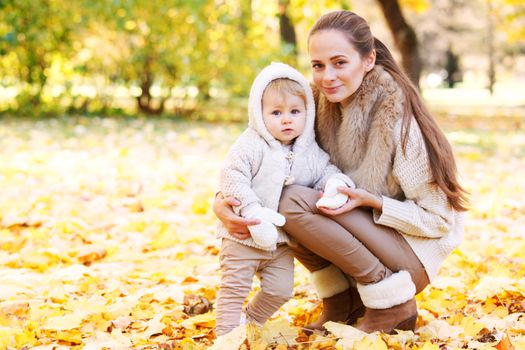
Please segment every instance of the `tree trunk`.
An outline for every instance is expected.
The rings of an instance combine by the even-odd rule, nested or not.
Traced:
[[[395,44],[401,53],[402,59],[402,66],[405,71],[414,84],[419,88],[419,81],[422,65],[418,50],[418,44],[417,37],[414,30],[406,21],[402,13],[398,0],[377,0],[381,8],[389,28],[393,35]]]
[[[197,83],[198,93],[199,99],[203,101],[209,101],[211,100],[210,89],[210,85],[209,80],[202,80]]]
[[[23,96],[23,100],[22,103],[29,103],[33,109],[42,104],[42,92],[47,82],[47,78],[45,71],[48,66],[43,55],[41,54],[37,54],[36,48],[30,45],[28,45],[24,47],[24,51],[28,52],[27,65],[25,73],[21,74],[22,80],[26,82],[30,87],[27,91],[27,95]]]
[[[488,24],[487,29],[487,52],[489,64],[488,65],[488,78],[489,82],[488,87],[490,94],[493,95],[494,91],[494,86],[496,81],[495,66],[495,53],[494,36],[493,5],[491,0],[487,0],[487,20]]]
[[[150,106],[152,98],[150,91],[150,88],[152,84],[153,76],[151,72],[145,70],[142,74],[140,83],[141,91],[141,95],[137,97],[137,101],[138,105],[140,111],[147,114],[151,113],[150,110]]]
[[[291,47],[291,52],[295,59],[297,56],[297,41],[296,36],[295,29],[291,20],[289,17],[287,12],[290,1],[288,0],[279,0],[279,13],[278,15],[279,19],[280,31],[281,42],[287,46]]]
[[[166,98],[162,98],[157,108],[153,108],[153,97],[151,96],[150,89],[154,81],[154,75],[151,67],[153,59],[150,55],[145,60],[140,82],[141,91],[141,95],[137,97],[137,102],[139,110],[144,113],[149,114],[161,114],[163,111]]]
[[[241,11],[240,26],[240,30],[242,34],[246,36],[251,25],[252,15],[252,1],[250,0],[241,0],[240,3]]]

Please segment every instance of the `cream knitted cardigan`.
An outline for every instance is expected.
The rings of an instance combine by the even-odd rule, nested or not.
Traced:
[[[287,65],[280,63],[274,63],[261,71],[254,81],[250,93],[248,110],[249,114],[249,126],[239,137],[230,149],[223,164],[220,177],[220,189],[224,196],[233,196],[240,201],[241,205],[233,208],[237,214],[242,214],[250,206],[256,203],[264,207],[277,211],[282,190],[285,185],[295,184],[322,189],[328,178],[334,176],[339,178],[349,185],[353,182],[336,167],[330,163],[330,157],[316,144],[314,130],[315,107],[311,89],[307,81],[298,71]],[[294,142],[292,152],[286,152],[281,143],[270,134],[263,121],[261,101],[264,90],[269,83],[278,78],[286,78],[296,81],[304,88],[307,100],[306,109],[306,124],[303,132]],[[229,234],[223,224],[219,222],[218,227],[218,237],[227,238],[246,245],[264,249],[256,244],[251,237],[245,240],[239,240]],[[287,235],[279,228],[278,242],[289,242]]]
[[[360,88],[354,95],[348,106],[341,109],[335,104],[330,103],[316,91],[318,105],[317,109],[316,130],[319,143],[330,155],[333,163],[354,180],[356,186],[382,196],[383,200],[382,212],[374,211],[374,221],[379,224],[394,228],[404,236],[424,266],[431,281],[436,276],[442,262],[447,256],[461,241],[463,233],[463,214],[455,211],[450,205],[446,196],[441,189],[432,183],[433,178],[429,166],[429,160],[421,132],[416,121],[412,120],[405,153],[401,146],[401,131],[404,97],[401,90],[390,75],[381,66],[377,66],[366,75]]]
[[[449,204],[447,198],[443,191],[435,185],[428,183],[433,179],[429,167],[429,162],[421,132],[415,121],[412,122],[405,155],[401,148],[401,120],[396,125],[394,132],[396,147],[391,176],[395,177],[406,199],[400,200],[383,195],[383,207],[381,213],[374,211],[374,221],[379,224],[391,227],[402,233],[422,263],[425,268],[430,280],[435,279],[442,262],[462,240],[464,225],[464,213],[456,212]]]

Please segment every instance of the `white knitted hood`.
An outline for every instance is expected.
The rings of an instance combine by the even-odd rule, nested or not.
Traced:
[[[279,78],[287,78],[295,81],[301,85],[305,91],[307,104],[306,105],[306,121],[304,131],[296,140],[294,144],[294,152],[308,145],[315,140],[314,128],[315,114],[315,106],[312,91],[308,82],[304,76],[295,69],[286,64],[282,63],[274,62],[262,70],[255,79],[251,88],[248,105],[249,121],[249,127],[253,129],[271,145],[279,142],[272,136],[265,126],[262,114],[262,99],[263,93],[268,84],[272,81]]]

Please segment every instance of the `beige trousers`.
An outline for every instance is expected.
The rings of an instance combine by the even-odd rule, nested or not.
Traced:
[[[279,212],[286,217],[285,231],[299,243],[296,247],[292,247],[295,257],[311,272],[325,268],[332,263],[340,268],[346,274],[361,284],[370,284],[378,282],[389,276],[394,272],[405,270],[409,272],[416,287],[416,294],[424,289],[429,282],[425,269],[403,236],[394,229],[374,223],[371,210],[360,208],[355,209],[347,213],[332,217],[324,216],[315,205],[319,197],[319,192],[310,188],[296,185],[285,187],[280,203]]]
[[[261,289],[245,308],[247,320],[262,324],[270,317],[287,301],[293,296],[293,279],[294,267],[292,250],[285,244],[278,245],[276,251],[266,251],[244,245],[228,239],[223,239],[220,255],[221,279],[216,308],[216,336],[224,335],[239,326],[243,304],[251,288],[254,275],[257,275],[261,282]]]

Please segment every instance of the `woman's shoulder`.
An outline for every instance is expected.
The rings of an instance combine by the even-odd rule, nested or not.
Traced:
[[[371,71],[366,74],[366,77],[361,84],[360,89],[363,93],[370,95],[371,94],[385,94],[390,95],[394,94],[398,98],[404,95],[402,90],[400,86],[396,81],[392,75],[381,65],[377,64]]]
[[[409,137],[414,138],[412,139],[422,138],[422,133],[418,123],[416,119],[413,116],[409,118],[408,133]],[[394,128],[394,133],[397,137],[401,137],[404,124],[404,122],[403,118],[399,118],[396,122]]]
[[[424,139],[420,128],[415,118],[411,117],[409,124],[404,132],[405,126],[402,118],[397,121],[393,133],[393,137],[399,151],[401,151],[404,155],[403,146],[403,138],[406,133],[406,152],[413,153],[414,151],[417,155],[421,151],[426,150]]]

